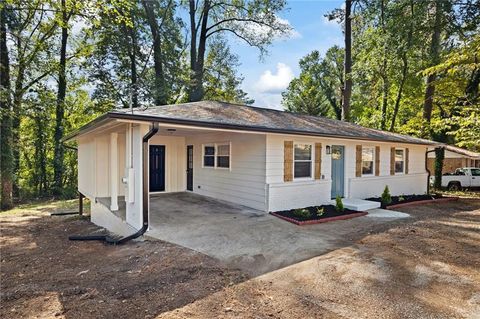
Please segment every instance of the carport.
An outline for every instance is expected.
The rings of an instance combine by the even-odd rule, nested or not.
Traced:
[[[361,238],[371,230],[372,225],[393,220],[389,218],[360,217],[348,220],[307,226],[299,226],[286,222],[266,213],[243,206],[187,192],[150,195],[150,229],[146,235],[186,247],[218,259],[231,267],[239,268],[252,275],[258,275],[296,263],[344,246],[351,244],[352,239]]]

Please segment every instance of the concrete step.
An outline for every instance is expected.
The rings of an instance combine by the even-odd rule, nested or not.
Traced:
[[[381,206],[380,202],[370,201],[361,199],[351,198],[343,198],[342,201],[345,208],[358,211],[366,211],[370,209],[373,209],[378,208]],[[333,205],[335,205],[335,200],[333,200]]]

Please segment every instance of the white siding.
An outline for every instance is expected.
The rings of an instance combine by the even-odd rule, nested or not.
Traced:
[[[257,209],[266,210],[265,177],[265,135],[233,133],[214,133],[212,134],[201,134],[196,136],[188,137],[186,141],[186,145],[193,145],[194,149],[194,164],[193,191],[199,194],[233,202]],[[231,142],[231,169],[225,169],[203,168],[202,145],[212,143],[222,143],[225,142]]]
[[[95,198],[95,165],[96,161],[95,152],[95,143],[93,139],[84,138],[78,140],[78,190],[87,197],[91,199]]]
[[[395,144],[389,143],[325,138],[305,137],[290,135],[284,135],[268,134],[266,145],[266,179],[269,197],[268,206],[268,211],[275,211],[329,203],[331,190],[331,158],[326,153],[326,145],[343,145],[345,149],[345,174],[344,189],[346,198],[363,198],[380,196],[385,186],[389,186],[392,195],[411,194],[422,194],[426,192],[427,186],[427,174],[425,168],[425,155],[426,147],[406,144]],[[285,140],[301,143],[313,143],[318,142],[322,143],[322,149],[321,180],[300,180],[289,182],[283,182],[283,146]],[[380,146],[380,176],[355,177],[356,145],[371,146]],[[390,176],[390,147],[409,148],[409,174]]]
[[[156,135],[150,139],[149,144],[152,145],[165,145],[165,192],[176,192],[185,191],[186,187],[186,154],[185,137]]]

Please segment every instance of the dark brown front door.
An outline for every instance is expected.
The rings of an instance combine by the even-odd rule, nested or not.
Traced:
[[[192,191],[193,191],[193,145],[188,145],[187,148],[187,190]]]

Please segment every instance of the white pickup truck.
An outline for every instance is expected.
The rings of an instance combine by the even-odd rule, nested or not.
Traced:
[[[441,186],[449,189],[450,190],[458,190],[463,188],[480,187],[480,168],[468,167],[464,168],[460,168],[456,169],[454,173],[449,173],[442,175],[442,181]],[[434,182],[434,178],[432,175],[431,181]]]

